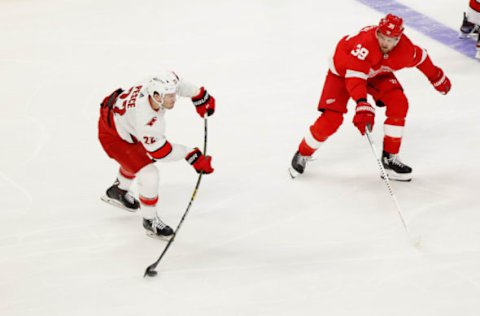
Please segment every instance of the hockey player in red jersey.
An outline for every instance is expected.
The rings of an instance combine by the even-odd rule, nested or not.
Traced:
[[[480,0],[469,0],[469,6],[467,10],[464,14],[463,21],[460,29],[462,38],[467,38],[477,36],[477,41],[476,48],[477,50],[475,58],[480,59],[480,38],[479,34],[480,30]]]
[[[173,161],[184,159],[199,173],[211,174],[214,170],[211,165],[211,157],[203,155],[199,149],[169,142],[165,136],[165,112],[174,108],[177,96],[190,97],[200,117],[211,116],[215,110],[215,99],[202,87],[198,87],[180,78],[173,72],[166,72],[158,75],[149,77],[145,81],[126,90],[118,89],[104,99],[101,104],[98,128],[99,132],[98,137],[103,148],[109,157],[117,161],[120,166],[116,181],[106,192],[102,200],[130,211],[135,212],[140,208],[143,216],[143,225],[148,235],[156,237],[170,237],[174,231],[160,219],[157,213],[159,178],[158,170],[153,163],[158,160],[165,161]],[[138,183],[139,201],[129,193],[130,186],[135,178]]]
[[[351,97],[356,103],[355,113],[353,123],[363,136],[368,125],[373,129],[375,114],[375,109],[367,100],[367,93],[372,96],[377,106],[386,108],[386,119],[384,123],[384,132],[382,161],[392,180],[411,181],[412,168],[401,162],[398,156],[400,149],[409,103],[402,87],[393,72],[408,67],[416,67],[425,75],[436,90],[442,94],[447,94],[451,86],[450,81],[441,68],[435,66],[426,51],[411,42],[409,38],[404,34],[403,20],[393,14],[389,14],[380,20],[379,25],[365,27],[358,34],[344,37],[338,43],[327,74],[318,108],[322,113],[309,129],[302,140],[292,160],[292,177],[304,172],[306,164],[312,155],[331,135],[335,133],[343,121],[343,117],[347,110],[347,103]]]

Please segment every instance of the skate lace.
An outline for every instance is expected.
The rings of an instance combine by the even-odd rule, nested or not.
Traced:
[[[388,160],[387,161],[391,164],[401,167],[404,167],[405,166],[400,160],[398,156],[399,155],[391,155],[391,157],[386,159]]]
[[[311,156],[306,156],[298,155],[299,162],[303,164],[304,165],[309,161],[313,161],[316,159]]]
[[[129,203],[134,204],[135,200],[133,196],[128,192],[127,191],[125,195],[124,196],[124,197]]]
[[[152,222],[152,227],[155,231],[156,232],[158,230],[162,230],[167,226],[160,218],[156,217],[155,217]]]

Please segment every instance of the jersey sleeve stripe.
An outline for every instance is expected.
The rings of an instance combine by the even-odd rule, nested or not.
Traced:
[[[422,55],[420,61],[414,66],[417,66],[423,63],[426,59],[428,55],[426,50],[424,49],[422,49]]]
[[[171,153],[173,148],[172,147],[172,146],[167,140],[164,145],[155,151],[153,152],[149,152],[150,156],[154,158],[155,159],[161,159],[165,157]]]
[[[369,75],[362,72],[348,69],[346,71],[345,78],[357,78],[367,80]]]
[[[331,58],[329,60],[329,70],[334,74],[338,76],[340,76],[340,75],[335,66],[334,62],[334,58],[332,55]]]

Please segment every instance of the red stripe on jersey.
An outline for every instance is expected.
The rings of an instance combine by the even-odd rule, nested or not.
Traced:
[[[120,174],[124,177],[128,179],[133,179],[135,178],[135,174],[130,172],[126,170],[121,167],[119,173],[120,171]]]
[[[149,206],[155,206],[157,204],[158,200],[158,194],[156,197],[152,198],[148,198],[141,196],[139,196],[139,199],[142,204]]]
[[[150,155],[155,159],[160,159],[166,157],[172,151],[172,147],[170,143],[167,140],[164,145],[155,151],[153,152],[149,152]]]

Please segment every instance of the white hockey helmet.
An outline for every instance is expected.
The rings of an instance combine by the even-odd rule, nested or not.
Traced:
[[[146,88],[146,92],[153,98],[154,93],[158,93],[163,99],[163,95],[168,94],[173,94],[177,92],[178,85],[180,80],[178,76],[172,71],[167,71],[154,76],[147,81]]]

